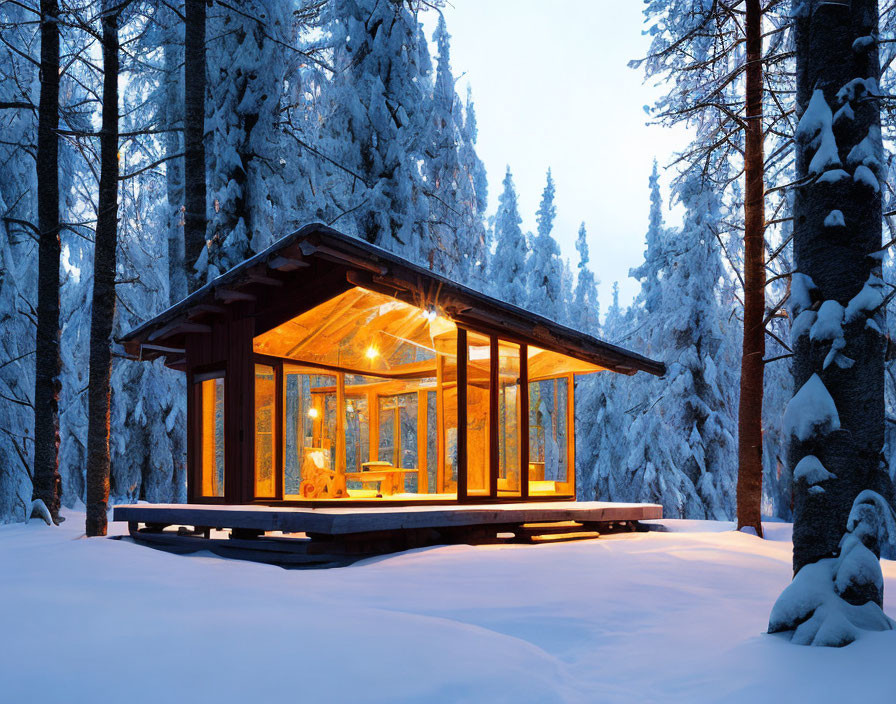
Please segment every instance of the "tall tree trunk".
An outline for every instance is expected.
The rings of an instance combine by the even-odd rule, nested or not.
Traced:
[[[36,166],[39,238],[38,255],[38,285],[34,409],[34,449],[33,494],[35,499],[42,499],[57,522],[60,506],[61,482],[58,468],[59,432],[58,401],[61,371],[60,340],[60,230],[58,152],[60,40],[58,18],[59,11],[56,0],[41,0],[41,49],[40,76],[41,84],[38,119],[37,154]]]
[[[181,156],[168,161],[166,169],[166,185],[168,204],[167,246],[168,254],[169,303],[172,305],[186,296],[188,275],[185,263],[183,217],[182,211],[184,192],[184,164]],[[183,135],[174,128],[183,125],[183,102],[181,98],[181,66],[183,62],[183,33],[177,30],[184,28],[172,10],[165,13],[167,25],[164,48],[166,115],[167,126],[171,131],[166,133],[166,155],[171,157],[182,152]]]
[[[184,262],[190,290],[194,290],[202,285],[202,280],[193,269],[206,243],[206,176],[204,134],[205,128],[206,60],[205,42],[206,30],[206,9],[205,0],[186,0],[185,5],[184,112],[185,172]]]
[[[110,468],[111,340],[116,303],[115,287],[119,175],[118,168],[119,116],[118,101],[119,60],[118,10],[106,9],[102,19],[103,86],[100,146],[100,177],[94,261],[94,276],[90,338],[88,397],[87,480],[86,532],[89,537],[106,535]]]
[[[765,332],[764,327],[766,281],[764,241],[764,159],[762,113],[763,79],[760,0],[746,0],[746,122],[744,167],[745,173],[744,240],[744,326],[741,371],[738,429],[738,463],[737,508],[738,528],[751,527],[761,536],[762,456],[762,414],[764,383]]]
[[[798,390],[787,412],[795,415],[801,404],[795,402],[817,375],[833,402],[839,423],[813,423],[814,432],[793,433],[789,450],[791,467],[812,454],[832,476],[821,482],[795,481],[794,544],[793,564],[795,574],[807,565],[837,554],[854,498],[864,489],[882,490],[888,483],[882,451],[884,439],[884,352],[882,292],[878,306],[873,292],[881,274],[881,186],[883,176],[879,102],[867,96],[879,94],[878,15],[877,0],[852,0],[850,4],[816,1],[805,3],[796,20],[797,106],[801,119],[797,134],[797,179],[806,181],[794,194],[794,251],[796,272],[808,278],[793,279],[792,300],[800,321],[833,320],[831,313],[843,314],[840,338],[815,328],[800,335],[801,325],[794,324],[794,387]],[[804,412],[798,419],[807,424],[814,419]]]

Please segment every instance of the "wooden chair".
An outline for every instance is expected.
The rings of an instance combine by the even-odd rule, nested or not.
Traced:
[[[304,498],[344,498],[347,494],[344,489],[337,486],[337,477],[336,472],[330,469],[330,451],[325,448],[319,448],[305,447],[303,455],[303,460],[301,472],[302,480],[299,493]]]

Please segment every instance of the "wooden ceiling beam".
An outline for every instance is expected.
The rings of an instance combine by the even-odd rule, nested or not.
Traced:
[[[338,262],[351,264],[360,268],[378,275],[384,275],[388,272],[388,268],[365,259],[346,253],[325,245],[314,245],[313,252],[324,257]]]
[[[280,287],[284,285],[282,280],[261,274],[253,273],[247,277],[245,284],[258,284],[267,286]]]
[[[199,303],[191,307],[191,308],[187,313],[187,319],[194,319],[208,315],[217,315],[226,313],[227,309],[223,306],[209,303]]]
[[[181,320],[177,320],[157,330],[148,337],[149,342],[154,342],[175,335],[187,333],[210,333],[212,329],[209,325]]]
[[[239,301],[256,301],[257,297],[253,294],[248,293],[227,288],[215,290],[215,298],[226,304],[233,303]]]
[[[278,271],[289,272],[309,267],[311,265],[302,259],[284,256],[275,256],[267,262],[267,266]]]
[[[173,347],[154,344],[145,343],[140,345],[141,349],[173,354],[185,354],[185,348],[181,347]]]

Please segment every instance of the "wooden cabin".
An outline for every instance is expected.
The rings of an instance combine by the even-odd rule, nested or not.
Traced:
[[[575,376],[599,372],[665,374],[663,365],[450,281],[384,250],[321,225],[311,225],[283,238],[120,339],[130,355],[145,361],[164,356],[166,365],[186,373],[188,390],[188,501],[192,504],[250,504],[300,506],[575,500]]]

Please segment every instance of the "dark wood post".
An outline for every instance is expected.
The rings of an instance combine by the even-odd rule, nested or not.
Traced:
[[[466,500],[467,496],[467,396],[467,330],[458,327],[457,334],[457,488],[458,500]]]
[[[496,335],[490,335],[489,411],[488,419],[489,427],[489,496],[497,499],[497,489],[499,470],[499,389],[500,385],[499,372],[499,350],[498,339]]]
[[[521,479],[520,496],[522,500],[528,499],[529,493],[529,404],[528,363],[528,348],[527,344],[520,344],[520,426],[519,430],[520,436],[520,473]]]

